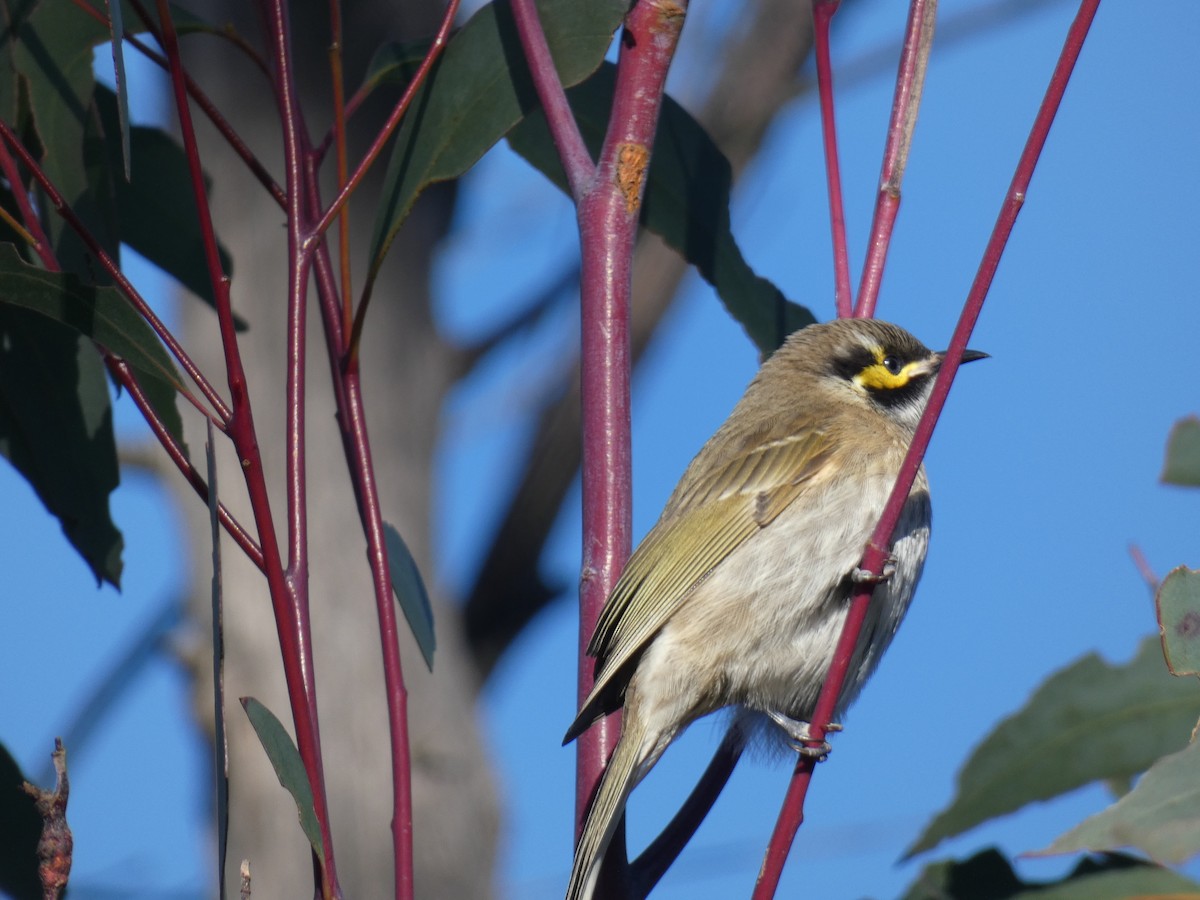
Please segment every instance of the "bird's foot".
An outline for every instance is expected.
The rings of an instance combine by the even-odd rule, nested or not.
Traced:
[[[809,746],[815,739],[811,731],[812,727],[809,722],[793,719],[778,712],[773,711],[766,714],[785,732],[789,739],[788,744],[803,756],[814,758],[818,761],[824,761],[830,753],[832,748],[829,742],[823,740],[816,746]],[[842,725],[835,723],[829,723],[823,730],[827,733],[838,732],[842,730]]]
[[[885,582],[895,575],[897,562],[895,556],[889,556],[884,563],[882,572],[877,574],[856,566],[851,575],[851,580],[857,584],[879,584]]]

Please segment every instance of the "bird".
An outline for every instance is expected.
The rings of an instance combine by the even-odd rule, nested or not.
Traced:
[[[578,843],[566,897],[571,900],[592,898],[604,857],[631,792],[691,721],[729,706],[779,729],[789,745],[818,756],[828,750],[808,748],[810,719],[858,582],[879,580],[835,712],[835,720],[856,697],[892,639],[912,599],[926,557],[931,519],[928,480],[920,468],[893,534],[883,575],[864,574],[858,564],[891,492],[946,352],[933,352],[903,328],[878,319],[843,318],[794,331],[764,363],[729,416],[687,467],[655,525],[636,548],[604,605],[586,652],[595,659],[595,681],[562,743],[567,744],[604,716],[623,706],[622,733],[592,799]],[[967,349],[960,362],[985,358],[987,354]]]

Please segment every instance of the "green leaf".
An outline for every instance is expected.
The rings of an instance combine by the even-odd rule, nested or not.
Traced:
[[[1170,671],[1177,676],[1200,674],[1200,573],[1181,566],[1170,572],[1159,587],[1156,596],[1156,607],[1162,640],[1163,651]]]
[[[175,404],[175,391],[184,389],[177,370],[153,331],[116,288],[89,285],[70,274],[52,273],[29,265],[22,260],[13,244],[0,244],[0,304],[27,309],[58,322],[91,339],[130,364],[136,371],[153,405],[171,433],[183,444],[182,422]]]
[[[120,483],[105,370],[93,346],[74,330],[34,312],[7,304],[8,287],[0,291],[0,451],[27,480],[49,512],[58,519],[67,538],[85,560],[98,582],[107,581],[119,589],[123,540],[109,512],[109,495]]]
[[[6,65],[0,65],[0,90],[6,121],[16,122],[21,91],[28,93],[28,119],[23,124],[36,134],[42,168],[69,204],[78,211],[90,227],[104,219],[103,211],[92,208],[98,198],[87,199],[94,185],[88,180],[95,173],[86,156],[85,133],[89,126],[91,97],[94,83],[92,47],[109,39],[108,28],[77,9],[67,9],[55,3],[35,3],[6,0],[7,27],[0,34]],[[87,262],[82,244],[57,215],[45,216],[45,226],[62,267],[81,274]],[[104,238],[104,230],[98,227],[94,229]]]
[[[159,129],[136,126],[129,131],[133,154],[137,157],[138,165],[130,181],[115,179],[116,201],[120,238],[149,261],[166,272],[210,306],[216,307],[212,286],[202,250],[202,239],[185,153],[174,139]],[[116,97],[105,86],[96,85],[95,100],[105,133],[112,134],[119,125]],[[232,259],[224,246],[218,246],[221,265],[226,275],[232,275]],[[108,144],[109,164],[114,170],[121,164],[116,146],[111,140]],[[242,319],[235,319],[240,331],[246,326]]]
[[[384,523],[385,538],[392,588],[428,667],[432,671],[436,644],[432,610],[424,583],[414,559],[396,528],[389,523]]]
[[[368,93],[382,84],[389,84],[404,87],[409,83],[431,47],[431,42],[428,38],[404,42],[387,42],[377,49],[370,60],[361,85],[356,93]]]
[[[1190,416],[1176,422],[1169,437],[1164,468],[1160,479],[1166,483],[1187,486],[1200,486],[1200,418]]]
[[[743,327],[765,356],[774,351],[789,333],[816,321],[808,310],[786,299],[773,283],[756,275],[744,259],[732,235],[729,209],[732,178],[731,166],[700,124],[669,96],[664,101],[651,160],[641,218],[642,224],[682,255],[713,285],[729,312]],[[598,155],[605,134],[615,86],[615,65],[606,62],[594,76],[567,92],[581,132],[594,157]],[[543,113],[538,109],[508,134],[511,147],[566,192],[566,180]]]
[[[449,41],[442,55],[417,94],[398,132],[387,171],[370,248],[371,269],[368,278],[372,281],[398,229],[407,216],[418,194],[429,184],[460,176],[538,103],[508,3],[498,0],[481,8]],[[629,5],[629,0],[594,0],[582,4],[572,0],[537,0],[538,14],[563,85],[577,84],[599,65]]]
[[[302,760],[293,740],[277,717],[254,697],[244,697],[240,700],[282,786],[291,794],[296,805],[301,826],[314,852],[324,867],[326,859],[312,791]]]
[[[1200,691],[1193,682],[1171,677],[1163,664],[1160,642],[1153,636],[1142,641],[1135,659],[1124,665],[1110,665],[1092,653],[1050,677],[1032,696],[1023,709],[1001,722],[975,750],[957,777],[957,794],[949,807],[940,813],[906,852],[906,858],[927,850],[945,838],[957,835],[987,820],[1016,810],[1029,803],[1049,799],[1097,780],[1128,777],[1143,772],[1157,759],[1183,745],[1200,712]]]
[[[128,104],[128,89],[123,51],[123,39],[124,29],[122,11],[122,3],[105,0],[110,18],[110,28],[112,55],[114,66],[114,82],[117,87],[118,112],[121,153],[123,164],[123,173],[126,181],[130,180],[130,126]]]
[[[1200,744],[1191,744],[1183,750],[1162,758],[1149,769],[1131,792],[1099,814],[1090,817],[1034,855],[1043,855],[1134,847],[1160,863],[1178,865],[1200,852]]]
[[[38,870],[39,864],[37,850],[44,823],[33,798],[21,788],[26,780],[18,765],[4,745],[0,743],[0,894],[22,900],[44,897]]]
[[[1141,895],[1192,894],[1200,885],[1176,873],[1122,854],[1111,854],[1083,860],[1064,878],[1051,882],[1028,882],[1021,879],[1006,859],[994,849],[987,849],[964,861],[948,860],[928,865],[904,896],[902,900],[1122,900]]]

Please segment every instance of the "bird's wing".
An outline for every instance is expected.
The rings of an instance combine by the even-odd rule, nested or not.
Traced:
[[[671,500],[666,513],[634,552],[605,605],[587,651],[602,661],[595,685],[568,733],[568,740],[582,732],[593,720],[619,706],[630,672],[627,664],[636,659],[649,641],[680,608],[697,585],[742,542],[769,524],[801,494],[809,481],[827,461],[832,443],[824,433],[809,430],[801,434],[751,446]]]

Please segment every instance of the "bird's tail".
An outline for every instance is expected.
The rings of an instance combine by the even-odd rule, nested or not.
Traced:
[[[666,742],[654,742],[649,747],[644,728],[631,729],[631,717],[626,717],[625,729],[608,763],[588,813],[575,855],[565,900],[590,900],[595,889],[602,861],[613,836],[629,795],[634,787],[656,762]]]

